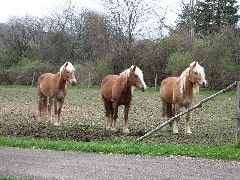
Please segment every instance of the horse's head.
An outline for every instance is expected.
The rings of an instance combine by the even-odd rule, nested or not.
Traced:
[[[208,84],[206,80],[205,79],[205,74],[204,69],[201,62],[200,64],[197,62],[193,62],[190,64],[189,71],[189,79],[192,83],[196,84],[196,83],[202,86],[202,87],[206,87]]]
[[[70,62],[66,62],[60,69],[60,73],[63,78],[69,82],[67,83],[69,83],[74,86],[74,85],[78,84],[77,83],[74,72],[75,72],[75,68],[74,67]]]
[[[142,66],[137,67],[136,65],[132,66],[131,66],[130,70],[130,74],[128,80],[130,83],[132,85],[137,87],[143,91],[147,90],[146,89],[146,85],[143,78]]]

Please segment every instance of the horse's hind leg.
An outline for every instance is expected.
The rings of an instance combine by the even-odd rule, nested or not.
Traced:
[[[47,97],[43,95],[41,99],[42,99],[42,118],[44,122],[46,122],[48,117],[47,116]]]
[[[171,118],[172,110],[172,105],[168,103],[168,102],[163,99],[162,100],[162,111],[163,123],[169,118]],[[172,123],[169,123],[170,128],[172,131]]]
[[[111,131],[116,131],[116,120],[118,117],[118,103],[117,102],[113,102],[113,117]]]
[[[39,97],[38,105],[39,115],[41,119],[42,117],[43,103],[43,100],[40,94]]]
[[[168,103],[167,104],[167,118],[170,118],[174,116],[173,113],[172,104]],[[170,122],[169,125],[172,131],[173,122]]]
[[[124,110],[124,124],[123,131],[126,135],[127,134],[129,133],[128,124],[128,114],[130,107],[130,102],[126,104]]]
[[[52,113],[50,112],[52,112],[53,98],[49,97],[49,101],[48,110],[48,115],[50,123],[52,123]]]
[[[107,125],[106,129],[109,130],[110,130],[113,122],[113,103],[111,102],[106,102],[108,103],[107,108],[108,108],[107,121]]]
[[[106,130],[110,130],[112,125],[112,123],[113,119],[112,121],[113,115],[112,116],[113,112],[112,102],[110,102],[106,100],[104,100],[104,106],[106,110],[106,115],[107,119]]]

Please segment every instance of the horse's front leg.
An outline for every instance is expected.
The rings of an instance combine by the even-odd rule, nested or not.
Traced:
[[[190,113],[189,111],[186,115],[186,120],[185,133],[188,134],[192,134],[190,127]]]
[[[112,122],[111,131],[114,131],[115,133],[116,129],[116,120],[118,117],[118,102],[114,101],[116,102],[113,102],[113,115]]]
[[[178,134],[178,128],[179,118],[178,118],[174,121],[173,126],[173,133]],[[172,116],[178,115],[180,111],[180,106],[177,104],[175,104],[174,107],[174,115]]]
[[[56,126],[60,125],[58,123],[58,118],[57,115],[58,117],[58,113],[57,102],[58,102],[57,98],[53,98],[54,114],[54,125]]]
[[[58,126],[60,125],[60,115],[62,110],[62,106],[64,102],[64,98],[62,98],[58,100],[59,103],[58,104],[59,106],[57,110],[57,119],[56,117],[55,119],[55,124],[53,125]],[[55,118],[56,116],[56,115],[55,113]]]
[[[128,114],[130,107],[130,103],[129,101],[126,105],[125,103],[124,114],[124,124],[123,131],[126,135],[127,134],[129,133],[128,124]]]

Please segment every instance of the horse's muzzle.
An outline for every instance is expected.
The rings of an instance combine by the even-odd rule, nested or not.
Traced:
[[[142,86],[141,89],[142,92],[146,91],[145,90],[144,86]]]
[[[78,83],[77,82],[76,80],[72,80],[68,82],[73,86],[74,86]]]
[[[202,87],[204,88],[208,86],[208,82],[205,80],[204,82],[203,80]]]

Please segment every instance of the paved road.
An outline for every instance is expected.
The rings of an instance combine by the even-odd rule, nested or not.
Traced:
[[[46,150],[36,149],[4,148],[0,148],[0,176],[7,176],[24,179],[67,179],[90,180],[115,180],[119,179],[126,180],[140,180],[147,179],[145,180],[174,179],[197,179],[208,180],[217,179],[217,180],[224,179],[230,180],[233,179],[240,179],[240,162],[228,162],[212,160],[207,160],[198,158],[180,157],[158,157],[134,155],[104,154],[100,154],[76,152],[72,152],[66,151],[66,152]]]

